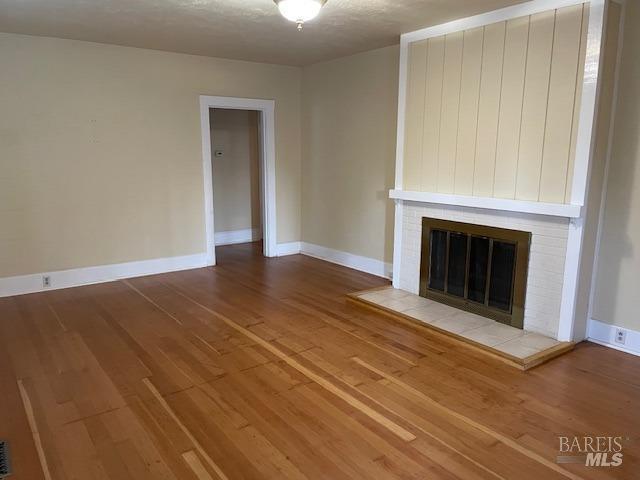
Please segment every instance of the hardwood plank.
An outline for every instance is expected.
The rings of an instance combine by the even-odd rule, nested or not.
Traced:
[[[415,436],[392,421],[377,412],[347,392],[341,389],[306,367],[296,360],[288,356],[270,343],[228,318],[220,315],[208,307],[187,296],[181,292],[176,292],[199,306],[260,345],[315,382],[348,403],[352,405],[377,422],[384,426],[404,440],[409,441],[413,440]]]
[[[84,478],[187,480],[231,478],[386,479],[460,478],[465,479],[614,478],[633,479],[640,466],[640,417],[640,359],[589,343],[526,373],[430,331],[348,303],[347,293],[387,285],[389,281],[300,255],[275,259],[263,259],[256,244],[218,248],[218,266],[0,300],[0,378],[6,388],[0,390],[0,401],[7,421],[0,422],[0,435],[11,443],[18,480]],[[615,470],[556,464],[558,435],[585,435],[624,435],[624,463]],[[46,459],[49,475],[42,473],[40,454]]]
[[[370,365],[356,357],[353,358],[355,362],[372,371],[401,387],[438,409],[443,409],[451,416],[493,437],[497,440],[542,464],[568,478],[575,480],[582,478],[565,470],[556,464],[538,455],[509,438],[446,407],[445,407],[411,386],[380,370]]]
[[[36,449],[38,453],[38,457],[41,465],[44,477],[47,480],[51,480],[52,478],[45,452],[42,443],[39,430],[36,421],[31,401],[22,380],[18,380],[18,384],[24,407],[26,413]]]
[[[199,480],[214,480],[213,478],[206,469],[200,460],[195,451],[191,450],[182,454],[182,455],[186,462],[195,473]]]
[[[211,458],[198,441],[184,424],[178,417],[149,379],[144,379],[143,382],[158,402],[163,407],[166,412],[174,421],[192,443],[198,453],[204,458],[206,462],[216,473],[221,480],[228,480],[228,478]]]

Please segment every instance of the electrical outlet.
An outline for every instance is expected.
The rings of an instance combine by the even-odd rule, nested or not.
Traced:
[[[42,277],[42,280],[43,288],[47,288],[51,287],[51,280],[50,276],[46,275]]]
[[[615,338],[615,342],[624,345],[626,341],[626,331],[620,328],[616,328]]]

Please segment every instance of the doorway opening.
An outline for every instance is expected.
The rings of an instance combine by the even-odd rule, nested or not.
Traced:
[[[206,245],[207,251],[207,264],[216,265],[215,247],[236,243],[245,243],[262,240],[262,253],[268,257],[276,256],[275,166],[274,101],[226,97],[200,96],[203,157]]]
[[[262,241],[262,204],[260,190],[259,117],[259,111],[249,110],[209,108],[211,138],[214,217],[214,239],[215,247],[227,245]]]

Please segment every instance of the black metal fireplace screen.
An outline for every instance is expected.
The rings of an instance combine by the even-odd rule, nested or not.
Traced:
[[[475,313],[518,328],[523,328],[525,296],[531,233],[522,231],[428,218],[422,218],[422,233],[420,283],[420,295],[424,297]]]

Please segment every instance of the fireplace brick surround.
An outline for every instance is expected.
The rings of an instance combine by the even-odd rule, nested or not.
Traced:
[[[409,202],[404,202],[402,225],[402,241],[399,278],[399,288],[415,294],[419,293],[422,217],[428,217],[495,227],[516,229],[531,232],[532,236],[525,303],[524,329],[555,338],[558,334],[563,284],[564,267],[566,258],[569,221],[567,218],[465,207]]]
[[[423,217],[531,232],[531,240],[523,328],[565,342],[587,339],[594,296],[593,283],[602,216],[615,106],[617,75],[619,69],[620,33],[625,10],[620,3],[597,0],[536,0],[408,33],[401,35],[395,185],[388,195],[395,200],[393,287],[419,295]],[[572,17],[574,49],[552,48],[527,39],[513,46],[508,55],[499,40],[484,45],[491,56],[502,59],[502,78],[499,68],[480,69],[480,93],[473,82],[459,83],[459,69],[444,67],[459,64],[456,56],[442,48],[449,35],[471,32],[476,28],[506,30],[510,21],[547,23],[546,31],[564,35],[566,24],[557,19]],[[504,76],[504,64],[515,65],[524,55],[527,60],[519,74]],[[555,100],[566,97],[565,89],[572,89],[574,102],[561,105]],[[465,62],[463,55],[462,68],[477,72],[477,65]],[[538,77],[549,74],[548,83],[539,89]],[[429,53],[432,47],[440,53],[432,63]],[[553,68],[542,71],[531,58]],[[538,55],[525,56],[532,46]],[[571,72],[563,75],[563,68],[571,64]],[[583,25],[578,39],[577,24]],[[478,109],[471,99],[479,98]],[[577,76],[572,76],[577,61]]]

